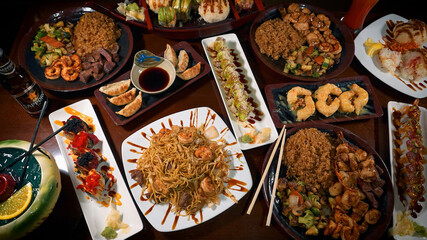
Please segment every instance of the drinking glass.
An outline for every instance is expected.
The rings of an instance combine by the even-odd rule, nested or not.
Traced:
[[[362,29],[364,21],[369,12],[379,0],[352,0],[352,4],[351,4],[350,8],[346,14],[342,19],[343,23],[353,31],[353,34],[356,34]]]

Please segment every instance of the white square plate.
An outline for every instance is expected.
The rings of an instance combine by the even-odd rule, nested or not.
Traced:
[[[382,71],[379,66],[378,59],[378,55],[375,55],[373,58],[366,54],[364,43],[369,37],[375,42],[381,41],[383,43],[382,37],[387,35],[386,31],[388,28],[386,22],[391,19],[393,22],[402,21],[406,22],[408,20],[395,14],[389,14],[377,20],[369,25],[359,33],[355,40],[355,55],[362,65],[375,76],[386,84],[400,92],[416,98],[423,98],[427,97],[427,88],[419,86],[419,88],[413,87],[415,90],[406,85],[411,83],[403,79],[401,80],[388,72]],[[419,82],[423,84],[424,86],[427,85],[427,78],[422,78]],[[427,46],[426,42],[423,46]]]
[[[131,177],[130,172],[136,168],[135,160],[140,158],[142,149],[150,147],[150,140],[152,135],[159,132],[163,128],[171,128],[170,125],[187,126],[193,126],[198,127],[205,123],[205,129],[213,125],[217,130],[220,136],[211,140],[216,141],[222,138],[227,144],[225,148],[228,154],[231,158],[230,165],[229,177],[245,183],[241,185],[243,191],[235,190],[236,186],[229,188],[230,192],[235,196],[237,200],[241,199],[252,187],[252,179],[249,167],[242,152],[238,146],[235,138],[223,120],[212,109],[205,107],[200,107],[179,112],[162,118],[151,123],[137,131],[124,140],[122,144],[122,157],[127,180],[131,187],[131,192],[139,208],[146,218],[155,229],[161,232],[167,232],[176,231],[192,227],[211,219],[223,212],[235,204],[230,198],[220,194],[220,203],[212,208],[204,206],[201,212],[192,217],[178,217],[173,213],[168,212],[169,203],[155,204],[149,201],[141,201],[142,188]]]
[[[393,108],[397,110],[401,110],[405,106],[411,106],[412,104],[401,103],[401,102],[390,101],[388,104],[388,115],[389,137],[389,145],[391,173],[391,179],[393,184],[394,196],[393,227],[396,223],[396,217],[398,211],[405,212],[408,207],[404,207],[399,198],[397,191],[397,187],[395,183],[395,167],[393,145],[394,147],[393,138],[393,132],[396,130],[392,122],[392,118]],[[420,107],[421,112],[420,119],[421,128],[423,139],[424,147],[427,143],[427,111],[424,107]],[[427,222],[427,205],[425,201],[420,203],[423,208],[421,212],[419,213],[417,218],[413,218],[409,216],[410,219],[425,227]],[[411,236],[400,236],[398,235],[393,237],[398,240],[424,239],[426,238]],[[404,154],[407,150],[405,142],[403,142],[401,146]],[[427,167],[424,163],[424,176],[427,177]],[[425,189],[427,189],[427,185],[425,182],[423,185]],[[408,200],[409,198],[407,195],[406,197]],[[425,154],[424,157],[427,157]]]
[[[208,38],[202,40],[202,44],[214,76],[225,107],[227,110],[227,114],[231,123],[233,131],[237,138],[241,149],[246,150],[269,144],[277,140],[278,134],[269,112],[262,95],[244,52],[236,35],[232,33],[230,34],[221,35]],[[224,89],[221,87],[219,77],[214,68],[212,59],[207,49],[210,43],[215,41],[217,37],[221,37],[226,40],[226,44],[229,48],[234,50],[234,52],[237,56],[238,61],[241,65],[239,68],[245,76],[245,80],[249,81],[246,84],[251,92],[250,95],[258,105],[258,109],[264,114],[261,121],[256,121],[251,125],[255,127],[256,130],[260,131],[267,126],[271,129],[271,135],[268,141],[261,143],[243,143],[238,139],[245,134],[244,128],[240,126],[235,118],[228,108],[225,99],[226,94]]]
[[[122,216],[122,221],[130,226],[130,231],[127,233],[119,234],[116,239],[125,239],[135,234],[143,229],[142,221],[135,206],[115,160],[101,126],[91,103],[88,99],[86,99],[67,106],[73,109],[92,118],[95,129],[94,135],[101,141],[93,148],[99,148],[109,164],[114,169],[113,174],[117,181],[117,193],[121,195],[120,204],[115,206]],[[67,166],[68,172],[88,226],[92,239],[106,240],[101,234],[105,227],[105,221],[110,211],[110,207],[105,207],[92,198],[87,194],[76,187],[82,182],[77,178],[77,174],[74,170],[74,162],[68,149],[68,145],[63,141],[66,139],[62,134],[57,134],[55,137]],[[54,132],[61,127],[54,121],[65,121],[72,115],[66,112],[64,107],[50,114],[49,119]]]

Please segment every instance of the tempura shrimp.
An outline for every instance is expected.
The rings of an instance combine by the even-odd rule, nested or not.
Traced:
[[[315,104],[311,95],[307,95],[306,97],[305,95],[304,102],[305,106],[297,111],[297,121],[303,121],[310,117],[310,116],[314,114],[316,109]]]
[[[354,91],[350,90],[350,91],[343,92],[339,97],[340,101],[340,104],[339,111],[343,112],[350,113],[354,112],[355,108],[353,104],[353,99],[355,95]]]
[[[353,102],[356,114],[359,115],[360,113],[360,112],[367,103],[369,99],[369,95],[367,91],[356,84],[352,84],[350,87],[355,93],[356,97]]]
[[[308,96],[312,94],[312,93],[310,90],[297,86],[289,90],[287,94],[287,101],[291,108],[291,109],[295,111],[296,110],[302,105],[300,104],[304,104],[304,99],[298,97],[301,96]]]
[[[315,91],[314,96],[317,99],[316,104],[316,109],[322,114],[327,117],[331,116],[333,114],[339,109],[340,105],[340,100],[338,97],[334,99],[331,101],[329,101],[331,95],[339,96],[342,92],[340,88],[333,84],[328,83],[326,84],[321,86]]]

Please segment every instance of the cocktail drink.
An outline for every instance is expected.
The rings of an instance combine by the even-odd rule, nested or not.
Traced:
[[[365,20],[365,19],[369,12],[379,0],[353,0],[350,8],[346,15],[344,16],[342,20],[344,24],[348,26],[351,30],[356,31],[361,29]]]

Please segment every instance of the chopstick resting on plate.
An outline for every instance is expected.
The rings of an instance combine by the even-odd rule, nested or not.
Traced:
[[[266,226],[270,226],[271,221],[271,217],[274,203],[276,193],[278,178],[282,161],[281,161],[283,154],[284,145],[286,138],[286,130],[283,126],[283,129],[285,129],[281,143],[279,157],[277,163],[274,182],[272,191],[268,215],[267,214]]]
[[[281,141],[283,136],[286,136],[285,131],[286,133],[286,130],[285,125],[284,125],[279,136],[276,141],[275,145],[273,149],[269,159],[265,168],[262,176],[252,200],[250,205],[247,211],[247,214],[251,214],[252,208],[253,210],[254,205],[259,193],[265,178],[269,169],[278,147],[280,142]]]

